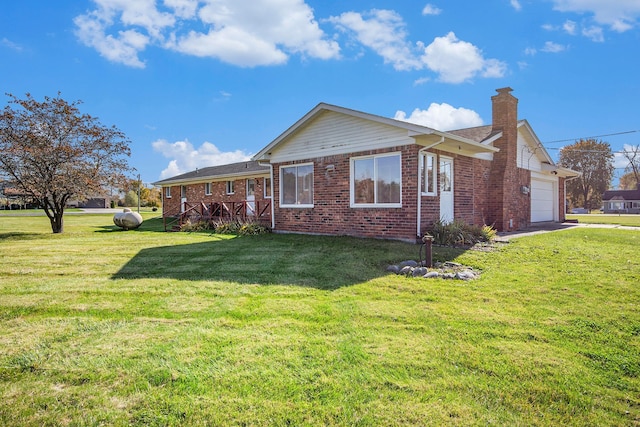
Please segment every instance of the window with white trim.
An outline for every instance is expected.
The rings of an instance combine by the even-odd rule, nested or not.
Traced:
[[[351,207],[401,207],[401,157],[400,153],[390,153],[378,155],[351,158]]]
[[[212,194],[211,189],[211,183],[205,183],[205,195],[210,195]]]
[[[171,187],[165,187],[165,198],[171,198]]]
[[[226,181],[226,194],[234,194],[235,192],[235,181]]]
[[[313,183],[314,177],[313,164],[299,164],[280,168],[280,205],[284,207],[313,207]]]
[[[436,182],[437,184],[437,167],[436,169],[437,162],[437,158],[435,154],[431,153],[423,153],[421,157],[421,176],[422,184],[421,191],[423,195],[436,195],[437,189]]]

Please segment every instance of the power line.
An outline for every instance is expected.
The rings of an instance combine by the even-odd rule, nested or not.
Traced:
[[[610,136],[615,136],[634,133],[640,132],[640,130],[629,130],[631,131],[626,131],[607,134],[592,136],[588,137],[572,138],[567,139],[555,140],[542,143],[544,144],[550,144],[563,142],[574,141],[580,140],[593,139]]]
[[[606,153],[606,151],[602,150],[588,150],[574,149],[569,150],[572,152],[587,153]],[[628,154],[628,151],[620,150],[616,150],[618,151],[611,151],[612,154],[624,154],[626,151]],[[550,150],[561,150],[564,148],[562,147],[548,147],[545,149]]]

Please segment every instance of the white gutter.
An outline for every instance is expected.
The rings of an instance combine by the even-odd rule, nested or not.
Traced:
[[[418,162],[418,178],[417,201],[417,229],[416,236],[420,237],[421,227],[421,215],[422,197],[421,184],[422,182],[421,165],[420,165],[423,152],[445,141],[442,135],[440,140],[432,144],[419,149],[418,154],[419,157]]]
[[[269,166],[270,170],[270,176],[271,198],[271,230],[275,229],[275,199],[274,186],[273,169],[273,165],[270,163],[264,163],[258,162],[259,165],[264,166]]]

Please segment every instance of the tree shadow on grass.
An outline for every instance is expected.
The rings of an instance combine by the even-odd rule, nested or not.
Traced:
[[[0,241],[3,240],[15,239],[16,240],[31,240],[43,237],[41,233],[16,232],[8,232],[6,233],[0,233]]]
[[[117,272],[111,279],[162,278],[193,281],[204,280],[232,282],[244,284],[277,285],[292,285],[331,290],[360,283],[390,274],[386,271],[386,266],[407,259],[417,259],[420,246],[405,243],[342,237],[332,237],[266,234],[257,236],[235,237],[211,237],[215,240],[184,245],[165,246],[143,249]]]
[[[133,232],[138,231],[165,232],[162,218],[149,218],[151,219],[144,220],[138,229],[125,230],[115,225],[96,226],[96,232],[100,233],[113,232],[128,231]]]

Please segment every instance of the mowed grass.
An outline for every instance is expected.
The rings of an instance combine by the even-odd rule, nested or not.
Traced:
[[[602,214],[598,213],[596,214],[567,214],[566,218],[570,220],[578,220],[579,223],[596,224],[612,224],[626,226],[631,226],[640,227],[640,214]]]
[[[117,231],[108,215],[68,215],[64,235],[51,235],[46,217],[0,217],[0,425],[438,425],[566,425],[631,426],[640,424],[640,231],[574,229],[517,239],[490,252],[436,249],[436,258],[454,260],[482,270],[482,278],[469,282],[417,279],[388,275],[384,270],[388,263],[417,258],[419,246],[394,242],[292,235],[241,237],[161,232],[160,221],[145,213],[147,219],[139,231]]]

